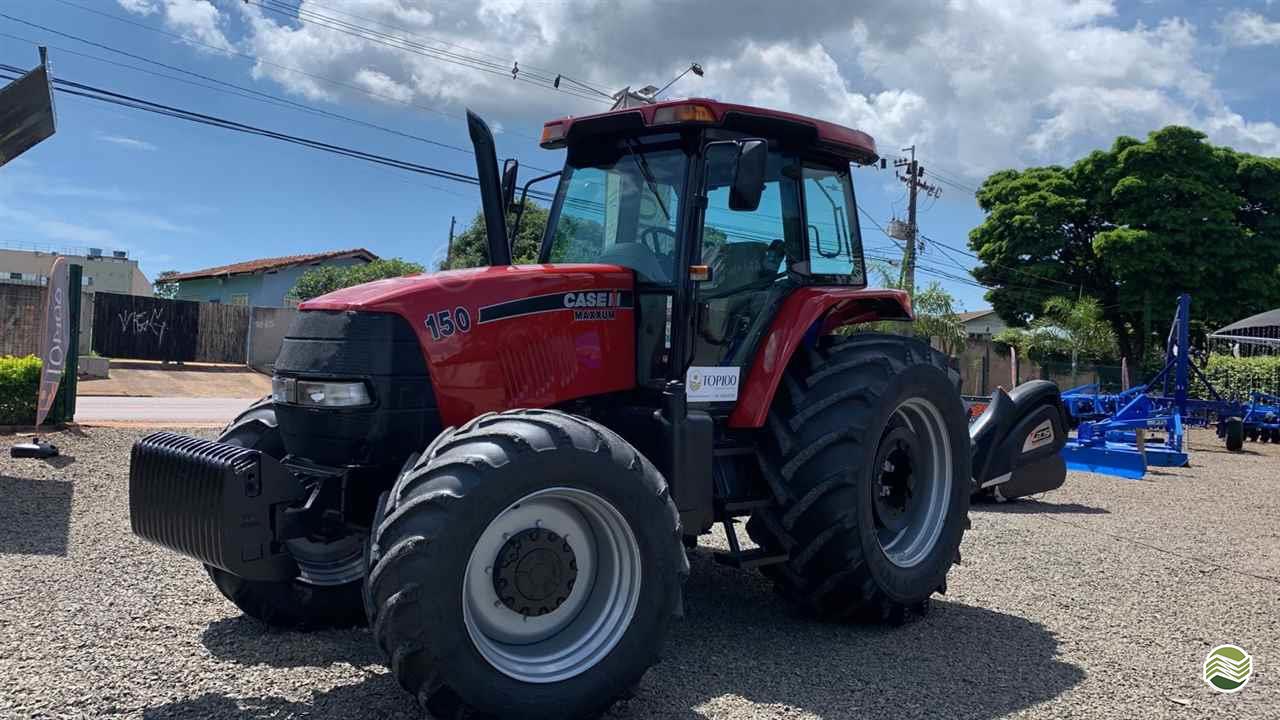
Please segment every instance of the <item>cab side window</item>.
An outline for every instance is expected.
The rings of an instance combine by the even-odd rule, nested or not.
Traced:
[[[838,284],[865,284],[865,271],[860,265],[861,251],[858,229],[849,222],[855,208],[852,192],[852,186],[847,168],[842,170],[807,164],[803,167],[803,185],[805,200],[805,232],[809,265],[808,274],[816,276],[823,282]]]
[[[709,167],[708,200],[703,229],[702,262],[711,268],[711,280],[701,286],[701,293],[715,295],[770,282],[788,270],[788,237],[796,237],[794,229],[799,223],[794,175],[787,177],[783,167],[793,162],[776,152],[770,152],[768,160],[766,182],[759,206],[753,213],[729,210],[729,183],[732,173],[732,162],[719,162],[713,157]]]

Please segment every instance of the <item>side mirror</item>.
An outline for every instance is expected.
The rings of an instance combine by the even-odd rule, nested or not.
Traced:
[[[519,165],[518,159],[509,158],[504,163],[503,172],[501,182],[501,192],[503,205],[507,212],[515,212],[517,208],[515,196]]]
[[[738,155],[729,198],[729,209],[733,211],[754,211],[758,208],[764,188],[767,168],[768,144],[763,140],[746,140],[738,142]]]

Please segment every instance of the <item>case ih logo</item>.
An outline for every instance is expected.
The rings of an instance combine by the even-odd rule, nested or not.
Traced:
[[[563,297],[564,307],[573,309],[575,321],[592,320],[613,320],[617,309],[622,306],[622,291],[591,291],[565,293]]]
[[[482,307],[479,311],[479,323],[483,324],[494,321],[541,313],[572,311],[574,320],[613,320],[619,310],[630,310],[633,306],[633,294],[631,290],[599,289],[592,290],[554,293],[504,302]]]

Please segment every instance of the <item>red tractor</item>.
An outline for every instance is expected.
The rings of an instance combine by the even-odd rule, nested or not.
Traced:
[[[374,282],[304,302],[276,361],[272,397],[252,406],[213,441],[159,432],[137,442],[131,455],[130,510],[134,533],[203,562],[216,587],[245,613],[273,625],[302,629],[367,623],[400,683],[427,707],[442,712],[465,707],[500,717],[563,718],[596,714],[634,686],[657,658],[671,618],[681,615],[687,548],[719,522],[729,544],[715,559],[768,575],[784,595],[818,618],[898,621],[943,591],[967,524],[970,493],[981,487],[1006,487],[1008,496],[1060,485],[1065,421],[1056,386],[1036,382],[999,395],[971,430],[948,359],[915,338],[840,329],[874,321],[911,319],[910,298],[900,291],[867,289],[851,167],[878,161],[873,139],[858,131],[786,113],[695,98],[547,122],[541,145],[566,151],[537,265],[513,265],[506,216],[515,203],[515,167],[500,178],[491,134],[479,117],[468,115],[483,198],[490,266]],[[739,544],[739,517],[754,546]]]

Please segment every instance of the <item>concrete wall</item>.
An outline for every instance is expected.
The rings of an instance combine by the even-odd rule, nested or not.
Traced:
[[[218,302],[232,305],[235,294],[247,295],[247,304],[257,307],[286,307],[285,297],[305,272],[321,265],[344,267],[366,263],[358,258],[341,258],[301,266],[297,266],[246,275],[188,280],[180,282],[176,298],[201,302]]]
[[[290,308],[252,307],[250,313],[248,347],[248,365],[261,372],[271,373],[285,334],[298,311]]]

